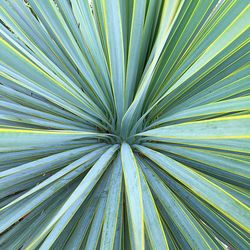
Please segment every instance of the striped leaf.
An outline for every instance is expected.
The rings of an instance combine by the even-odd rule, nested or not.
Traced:
[[[249,21],[250,7],[247,0],[213,0],[209,1],[155,0],[0,0],[0,249],[152,249],[248,249],[250,241],[249,215],[250,211],[250,154]]]

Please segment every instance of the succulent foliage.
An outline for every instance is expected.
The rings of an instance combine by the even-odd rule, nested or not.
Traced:
[[[8,250],[19,249],[157,249],[224,249],[225,245],[238,249],[249,249],[250,215],[249,209],[250,165],[250,138],[249,51],[249,23],[250,9],[248,0],[93,0],[91,7],[87,0],[0,0],[0,234],[0,249]]]

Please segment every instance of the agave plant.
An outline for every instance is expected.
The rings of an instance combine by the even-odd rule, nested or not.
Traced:
[[[126,249],[222,249],[228,246],[238,249],[249,249],[250,216],[249,209],[250,166],[249,162],[250,144],[250,125],[249,66],[249,8],[247,0],[174,1],[156,0],[94,0],[91,5],[87,0],[0,0],[0,9],[0,209],[0,249]]]

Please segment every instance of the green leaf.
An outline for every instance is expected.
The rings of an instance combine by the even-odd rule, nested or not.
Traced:
[[[8,129],[0,128],[0,132],[1,136],[0,146],[3,147],[7,145],[9,147],[16,146],[14,147],[21,146],[30,146],[28,147],[34,146],[43,145],[43,143],[47,145],[49,144],[53,144],[66,141],[82,138],[91,138],[92,136],[101,137],[106,135],[102,134],[88,132],[76,131],[66,131],[58,130],[60,131],[50,130],[52,131],[46,130],[34,130]],[[8,142],[7,144],[5,143]]]
[[[197,248],[212,248],[217,249],[217,248],[214,242],[201,226],[192,215],[189,210],[184,207],[181,202],[171,190],[165,186],[163,182],[159,178],[158,176],[153,173],[150,169],[143,164],[141,164],[144,173],[147,178],[149,183],[157,198],[158,198],[168,216],[163,216],[167,221],[169,216],[170,221],[175,224],[179,233],[183,236],[188,248],[194,249]],[[179,235],[175,236],[178,240]]]
[[[122,168],[120,156],[118,156],[114,163],[110,186],[109,187],[107,202],[105,209],[105,214],[104,218],[102,235],[100,249],[113,249],[114,247],[115,240],[118,224],[118,220],[120,205],[122,186]]]
[[[126,197],[128,202],[127,207],[129,218],[128,222],[131,235],[131,244],[133,249],[144,249],[144,231],[143,210],[143,206],[142,193],[140,181],[140,177],[137,164],[136,159],[130,147],[127,143],[123,143],[121,149],[121,156],[123,172],[124,176],[125,188]]]
[[[155,151],[142,146],[136,146],[137,149],[155,162],[163,169],[172,176],[178,180],[200,197],[210,204],[223,214],[234,222],[240,227],[248,232],[250,231],[248,223],[249,218],[249,208],[221,188],[189,168],[170,158],[162,154]]]
[[[233,139],[246,139],[250,138],[250,133],[248,127],[250,120],[250,115],[242,115],[240,116],[236,116],[219,118],[200,121],[183,123],[182,124],[172,125],[150,130],[139,134],[143,136],[148,136],[151,138],[166,138],[172,140],[173,142],[177,139],[181,139],[203,140],[210,139],[214,140]]]
[[[58,212],[55,217],[51,220],[41,234],[37,238],[33,239],[33,242],[27,248],[33,248],[39,244],[48,233],[50,233],[46,239],[43,243],[40,248],[43,249],[48,249],[53,243],[68,223],[77,210],[93,188],[104,172],[110,162],[114,156],[115,151],[118,149],[118,145],[114,145],[104,153],[100,159],[98,160],[85,177],[77,187]]]
[[[153,249],[169,249],[161,221],[161,219],[152,195],[143,173],[139,167],[140,177],[141,183],[143,196],[144,218],[145,224],[149,239],[151,245]]]
[[[0,249],[170,249],[247,249],[249,244],[250,174],[249,170],[250,154],[249,23],[250,6],[247,1],[229,0],[194,1],[130,0],[42,0],[0,0]]]

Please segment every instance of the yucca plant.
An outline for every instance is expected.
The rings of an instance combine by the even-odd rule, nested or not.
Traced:
[[[250,166],[249,162],[250,144],[250,127],[249,64],[249,21],[250,9],[247,0],[93,0],[91,4],[86,0],[0,0],[0,9],[0,209],[0,249],[106,249],[222,249],[229,246],[235,249],[249,249],[250,216],[249,209]]]

